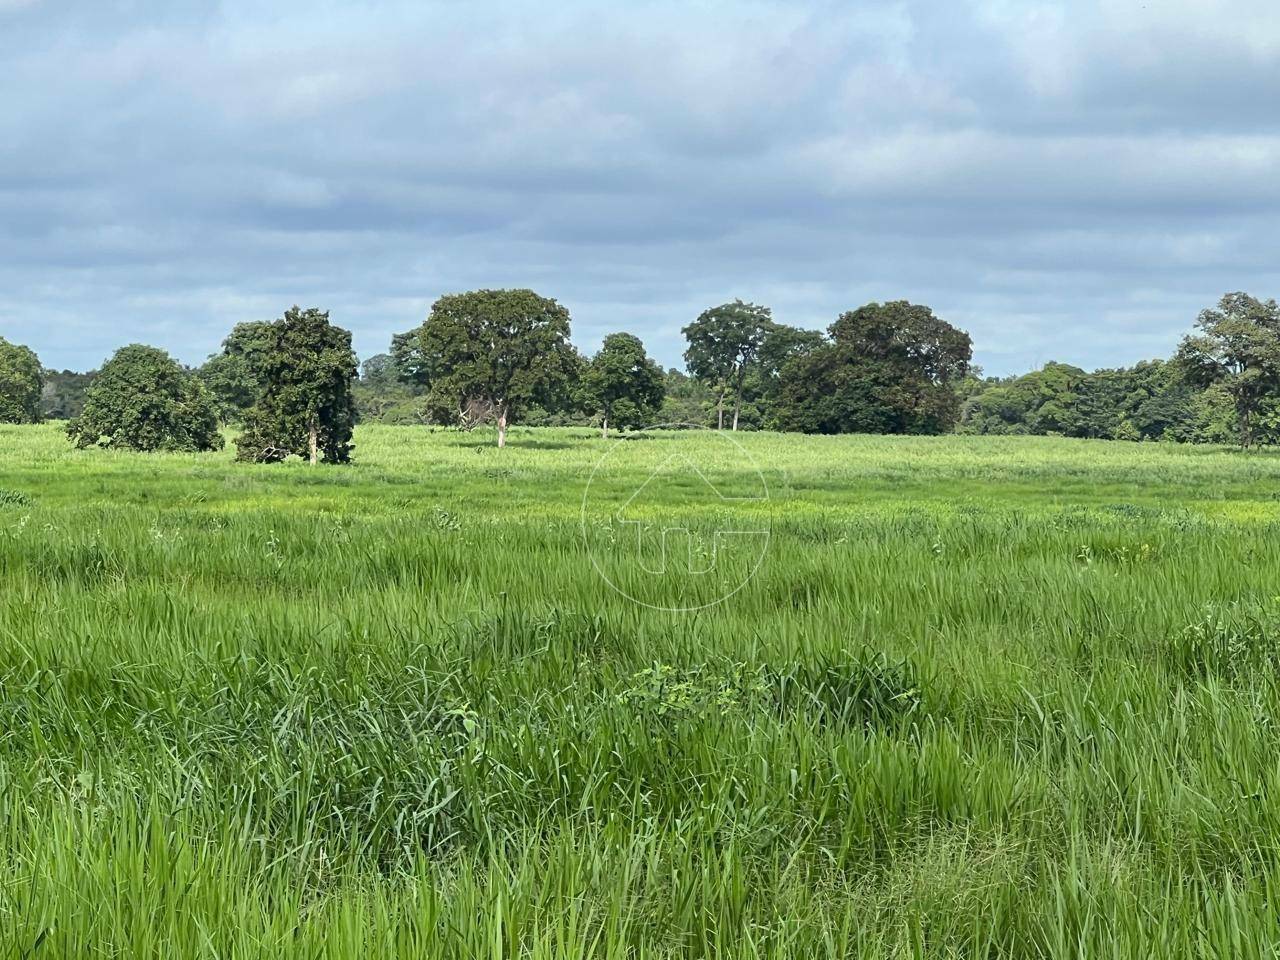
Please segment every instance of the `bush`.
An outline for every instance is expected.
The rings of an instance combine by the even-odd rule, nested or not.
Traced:
[[[87,392],[83,413],[68,423],[67,434],[78,447],[99,446],[144,451],[200,451],[220,449],[223,445],[212,396],[200,381],[177,364],[166,352],[157,348],[135,344],[119,349],[103,368]]]

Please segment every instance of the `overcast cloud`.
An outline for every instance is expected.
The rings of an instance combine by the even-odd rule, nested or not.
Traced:
[[[1105,367],[1167,354],[1201,309],[1230,289],[1280,296],[1280,3],[1195,0],[940,3],[634,2],[625,4],[319,3],[207,3],[190,0],[0,0],[0,335],[33,346],[47,366],[89,369],[127,341],[158,344],[191,364],[204,359],[236,321],[273,318],[293,303],[329,308],[365,356],[385,349],[391,334],[417,325],[439,294],[484,286],[529,286],[568,305],[579,345],[592,350],[606,332],[633,330],[665,364],[680,363],[681,327],[706,306],[735,297],[772,305],[777,320],[816,328],[867,300],[910,298],[969,331],[988,373],[1018,373],[1051,359]]]

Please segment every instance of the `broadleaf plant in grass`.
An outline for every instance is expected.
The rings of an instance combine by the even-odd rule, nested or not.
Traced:
[[[411,336],[411,340],[400,339],[400,352],[414,354],[422,381],[430,384],[426,406],[438,418],[445,414],[466,428],[491,420],[497,425],[497,446],[505,446],[508,426],[532,403],[549,410],[568,402],[571,385],[581,372],[582,360],[569,341],[570,317],[566,307],[529,289],[482,290],[443,296],[433,304],[429,317]]]
[[[223,445],[212,396],[199,379],[158,348],[135,344],[120,348],[102,368],[87,391],[83,412],[67,424],[67,434],[78,447],[100,446],[141,451],[203,451],[220,449]]]
[[[355,410],[352,388],[357,372],[356,357],[352,349],[350,332],[330,323],[328,311],[293,307],[280,319],[270,324],[261,355],[261,388],[255,404],[246,412],[244,433],[237,439],[238,459],[260,462],[276,462],[296,453],[314,465],[321,459],[332,464],[350,461]]]
[[[44,381],[42,367],[35,353],[28,347],[10,342],[0,336],[0,423],[34,423],[40,420],[40,403]]]
[[[665,396],[664,374],[660,366],[646,354],[643,343],[634,335],[627,333],[614,333],[605,338],[601,348],[585,367],[581,381],[580,396],[583,408],[591,414],[600,418],[602,437],[607,438],[610,425],[622,429],[642,427],[651,424],[661,407]]]

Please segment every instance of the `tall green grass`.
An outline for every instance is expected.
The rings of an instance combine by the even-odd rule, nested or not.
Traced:
[[[228,454],[150,456],[73,450],[51,426],[0,430],[0,957],[1266,957],[1280,947],[1280,764],[1276,764],[1280,710],[1280,457],[1213,449],[1036,439],[741,436],[768,481],[771,539],[758,572],[727,602],[685,615],[637,605],[605,586],[588,559],[579,522],[584,486],[603,453],[642,474],[655,449],[700,452],[709,438],[691,433],[605,443],[586,431],[516,430],[502,452],[487,437],[409,428],[361,428],[351,468],[236,465]]]

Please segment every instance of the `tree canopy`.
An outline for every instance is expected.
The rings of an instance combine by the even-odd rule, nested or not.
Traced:
[[[586,366],[581,380],[580,399],[583,407],[591,414],[600,418],[602,435],[607,437],[610,424],[622,429],[641,427],[652,424],[662,405],[665,394],[664,375],[660,366],[647,356],[642,342],[630,333],[614,333],[605,338],[601,348]]]
[[[1221,385],[1234,403],[1241,447],[1250,447],[1255,441],[1255,421],[1265,400],[1280,390],[1280,307],[1274,299],[1262,301],[1242,292],[1222,296],[1217,308],[1202,311],[1195,324],[1200,333],[1187,336],[1179,347],[1174,359],[1187,381],[1199,387]]]
[[[200,369],[199,374],[214,396],[222,422],[239,423],[258,398],[263,385],[265,360],[272,341],[270,321],[251,321],[237,324],[223,342],[221,352],[212,355]]]
[[[42,367],[35,353],[29,347],[11,343],[0,336],[0,423],[35,423],[41,419],[41,399],[44,380]]]
[[[261,384],[253,406],[245,413],[245,429],[236,442],[240,459],[271,463],[295,454],[316,462],[344,463],[350,459],[355,411],[352,386],[358,369],[350,332],[330,323],[328,311],[292,307],[282,318],[267,325],[261,343]]]
[[[723,429],[724,403],[727,394],[732,391],[734,401],[732,427],[737,430],[741,407],[743,382],[748,369],[754,361],[772,321],[770,308],[738,300],[710,308],[682,330],[689,343],[684,355],[690,374],[713,386],[717,394],[717,429]]]
[[[551,408],[568,402],[571,384],[581,367],[581,359],[569,341],[570,317],[566,307],[529,289],[485,290],[443,296],[434,303],[427,319],[409,340],[402,340],[401,356],[413,356],[428,386],[427,403],[438,415],[449,410],[457,422],[467,427],[490,419],[497,423],[499,448],[505,445],[507,428],[531,403]]]
[[[938,318],[925,306],[896,301],[883,304],[873,303],[843,314],[829,328],[827,342],[821,345],[806,344],[783,364],[777,378],[771,425],[778,429],[822,433],[868,432],[883,433],[942,433],[952,428],[959,414],[959,400],[955,387],[968,370],[972,349],[969,335]]]
[[[122,348],[104,365],[86,392],[83,412],[67,424],[67,434],[79,447],[98,446],[144,451],[199,451],[219,449],[223,446],[213,398],[198,377],[185,370],[164,351],[154,347],[134,344]]]

